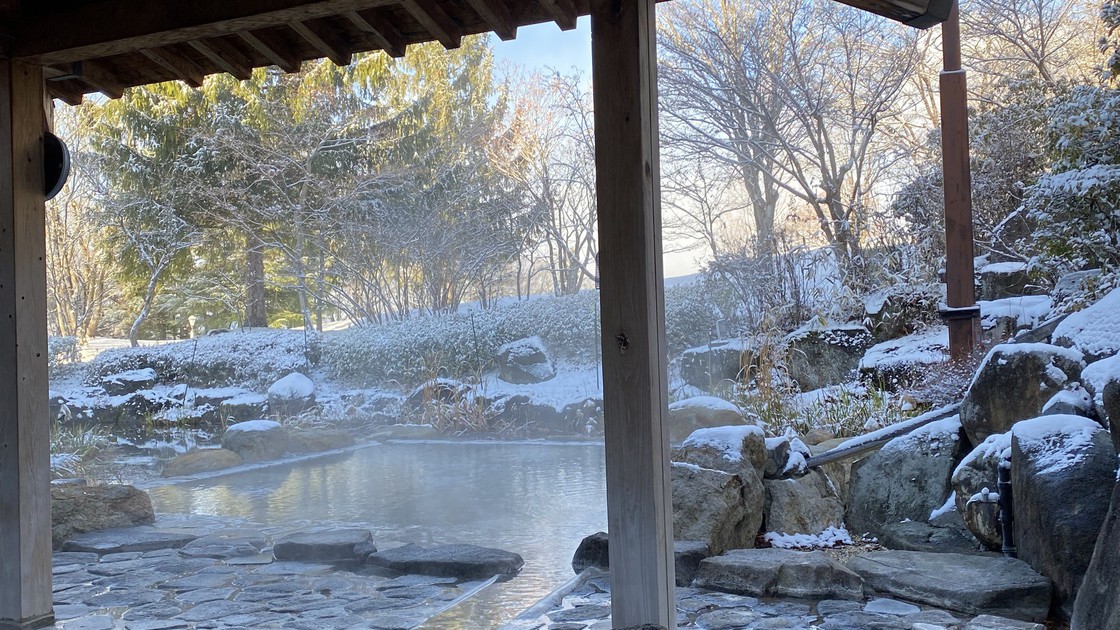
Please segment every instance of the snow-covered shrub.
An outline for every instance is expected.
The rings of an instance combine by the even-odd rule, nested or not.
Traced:
[[[1120,265],[1120,91],[1094,86],[1078,86],[1050,109],[1049,138],[1054,157],[1050,173],[1041,177],[1036,184],[1028,189],[1021,210],[1036,225],[1032,239],[1041,246],[1044,256],[1061,272],[1090,268],[1114,269]]]
[[[665,293],[666,338],[669,352],[675,354],[687,348],[702,344],[717,336],[716,325],[719,318],[718,312],[699,282],[667,287]]]
[[[321,343],[320,336],[314,332],[271,330],[257,330],[250,332],[231,332],[161,345],[109,350],[102,353],[87,366],[86,383],[95,384],[106,376],[135,369],[152,368],[163,383],[184,383],[200,387],[236,385],[264,388],[293,371],[303,371],[318,362]]]
[[[524,337],[540,336],[554,353],[565,358],[593,362],[597,356],[595,350],[599,342],[597,304],[598,294],[592,290],[571,296],[538,298],[499,308],[412,319],[379,326],[354,328],[329,337],[324,345],[324,364],[333,377],[352,382],[370,384],[392,381],[414,384],[436,375],[461,378],[474,376],[486,369],[501,345]]]
[[[80,360],[80,345],[76,336],[49,336],[47,340],[48,368],[52,378],[65,368]]]

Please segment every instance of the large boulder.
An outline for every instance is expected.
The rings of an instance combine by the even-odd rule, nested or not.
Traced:
[[[1091,630],[1095,628],[1120,628],[1120,544],[1116,544],[1120,537],[1120,483],[1115,483],[1112,488],[1111,505],[1096,542],[1091,560],[1079,589],[1073,610],[1071,627],[1076,630]]]
[[[723,381],[736,382],[742,380],[747,370],[756,360],[757,348],[751,340],[740,338],[714,340],[706,345],[690,348],[682,352],[680,359],[680,372],[682,380],[689,385],[709,392]]]
[[[1093,397],[1079,382],[1070,383],[1067,387],[1050,398],[1043,406],[1040,415],[1077,415],[1092,418],[1097,416],[1094,408]],[[1085,379],[1083,371],[1081,378]]]
[[[435,378],[427,381],[414,389],[405,400],[403,404],[403,409],[409,411],[416,411],[422,409],[426,404],[434,402],[449,404],[454,404],[469,396],[472,392],[471,386],[453,379],[441,378]]]
[[[158,383],[157,371],[149,367],[129,370],[105,376],[100,379],[99,384],[108,396],[121,396],[131,394],[146,389],[150,389]]]
[[[155,517],[149,495],[133,486],[111,484],[94,486],[76,485],[51,485],[52,543],[57,550],[64,541],[75,534],[154,523]]]
[[[991,434],[1007,432],[1017,421],[1038,416],[1046,402],[1068,383],[1079,378],[1083,364],[1080,352],[1044,343],[1000,344],[992,348],[982,363],[961,404],[961,421],[970,441],[977,445]]]
[[[863,599],[863,583],[859,576],[820,551],[805,552],[774,548],[760,549],[736,549],[722,555],[707,558],[702,561],[693,583],[696,587],[743,595],[762,597],[790,597],[804,599],[838,599],[859,600]]]
[[[228,423],[235,423],[264,417],[267,407],[268,399],[267,395],[245,392],[220,401],[218,405],[218,414]]]
[[[846,565],[862,577],[866,586],[876,591],[912,601],[973,615],[988,614],[1035,622],[1047,620],[1051,598],[1051,582],[1022,561],[1004,557],[892,550],[859,554]]]
[[[876,340],[888,340],[914,334],[923,324],[929,322],[937,311],[938,304],[945,299],[943,285],[916,285],[908,283],[883,288],[872,293],[864,298],[865,319]]]
[[[1093,407],[1098,417],[1107,424],[1110,430],[1115,449],[1120,453],[1120,354],[1090,364],[1082,372],[1082,379],[1088,394],[1091,396]]]
[[[701,468],[695,465],[673,462],[671,471],[674,524],[674,540],[698,540],[707,543],[711,552],[716,555],[728,549],[753,547],[762,523],[765,494],[761,481],[750,471],[745,475],[734,475],[721,471]]]
[[[762,473],[766,460],[765,434],[762,429],[755,425],[737,425],[697,429],[684,440],[680,447],[673,449],[673,460],[694,464],[703,468],[719,470],[733,474],[742,474],[746,472]]]
[[[819,469],[824,472],[836,489],[837,493],[843,504],[847,504],[849,494],[851,470],[856,460],[852,458],[847,458],[821,465]],[[833,438],[808,447],[813,456],[822,454],[846,442],[849,438]]]
[[[783,479],[765,480],[766,500],[764,525],[765,531],[789,534],[816,534],[831,526],[840,527],[844,521],[844,506],[835,488],[825,474],[819,470],[812,470],[808,475],[795,479]]]
[[[989,549],[998,550],[1002,548],[1002,535],[999,520],[998,491],[998,471],[1001,466],[1009,467],[1011,458],[1011,433],[992,434],[965,456],[953,472],[952,485],[956,509],[972,534]]]
[[[270,420],[252,420],[234,424],[228,427],[222,437],[222,447],[239,455],[244,462],[250,463],[280,458],[288,449],[288,431],[277,422]]]
[[[269,411],[274,416],[282,418],[296,416],[313,407],[315,403],[315,384],[310,378],[298,372],[293,372],[278,380],[269,387],[267,392],[268,396]]]
[[[893,439],[872,455],[854,464],[852,468],[846,519],[849,530],[856,534],[880,531],[884,525],[896,523],[905,519],[927,521],[932,512],[943,505],[950,492],[950,479],[961,452],[961,424],[957,415],[922,426],[906,435]]]
[[[577,575],[589,567],[593,567],[605,570],[609,570],[609,538],[607,533],[600,531],[586,537],[579,544],[573,556],[571,564],[573,570]]]
[[[218,449],[197,449],[169,460],[164,466],[161,472],[162,477],[173,477],[191,475],[225,469],[240,465],[243,461],[238,454],[230,450],[220,448]]]
[[[516,384],[534,384],[550,380],[556,376],[556,368],[551,354],[540,337],[536,336],[517,340],[506,344],[498,349],[496,358],[499,370],[499,378],[504,381]]]
[[[671,443],[678,445],[697,429],[731,425],[741,425],[744,421],[741,410],[734,404],[720,398],[709,396],[698,396],[678,401],[669,405],[669,434]]]
[[[568,426],[562,413],[549,403],[534,401],[530,396],[522,394],[507,395],[503,394],[486,401],[486,411],[491,417],[491,426],[504,426],[518,430],[526,430],[536,435],[562,434],[567,435],[582,433],[583,426]]]
[[[797,382],[802,391],[808,391],[849,382],[865,352],[872,342],[872,335],[864,326],[856,324],[842,325],[820,325],[817,320],[794,331],[785,337],[786,363],[791,379]]]
[[[690,585],[703,559],[712,556],[707,543],[700,541],[674,541],[674,551],[676,584],[682,588]],[[586,569],[592,567],[609,572],[609,536],[604,532],[598,532],[583,538],[572,558],[572,569],[578,575]]]
[[[907,387],[918,381],[934,366],[949,362],[948,337],[948,329],[944,326],[936,326],[924,331],[904,337],[883,342],[872,347],[865,353],[858,366],[861,378],[881,390],[894,391]]]
[[[1041,288],[1030,276],[1027,263],[1019,262],[1000,262],[986,265],[978,270],[980,288],[978,296],[979,300],[994,300],[1011,297],[1037,294]]]
[[[1074,348],[1083,353],[1086,361],[1091,363],[1120,353],[1120,289],[1115,289],[1102,299],[1089,307],[1070,315],[1057,326],[1053,335],[1054,343],[1060,346]]]
[[[1077,416],[1053,415],[1017,423],[1012,429],[1012,447],[1011,468],[1014,493],[1014,535],[1019,557],[1054,582],[1057,603],[1067,612],[1071,609],[1079,585],[1089,564],[1097,538],[1107,513],[1112,487],[1116,478],[1117,458],[1108,434],[1094,421]]]

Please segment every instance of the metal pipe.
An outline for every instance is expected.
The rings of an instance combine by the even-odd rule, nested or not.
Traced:
[[[1002,552],[1005,557],[1017,558],[1017,550],[1015,545],[1013,529],[1013,502],[1011,472],[1010,467],[1001,462],[998,468],[998,490],[999,498],[998,503],[1000,511],[999,520],[1001,528],[1002,546]]]

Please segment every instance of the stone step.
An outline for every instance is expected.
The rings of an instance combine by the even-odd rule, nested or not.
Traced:
[[[878,592],[942,608],[974,615],[992,615],[1033,622],[1045,621],[1050,610],[1052,585],[1050,580],[1040,575],[1024,562],[1012,558],[960,554],[907,551],[880,551],[860,555],[849,561],[847,566],[863,578],[865,586]]]
[[[703,559],[693,583],[695,587],[716,590],[730,593],[763,597],[791,597],[807,599],[841,599],[858,600],[863,598],[862,581],[858,575],[820,551],[803,552],[776,548],[763,549],[738,549],[729,551],[723,555]]]

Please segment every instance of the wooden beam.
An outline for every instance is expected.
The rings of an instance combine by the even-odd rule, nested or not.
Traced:
[[[552,17],[561,30],[572,30],[577,27],[578,17],[578,13],[572,0],[539,0],[541,4]]]
[[[318,24],[310,22],[302,22],[296,21],[288,25],[297,33],[326,57],[339,66],[346,66],[350,64],[352,57],[348,44],[339,37],[336,31],[322,27]]]
[[[393,25],[379,16],[375,11],[368,11],[360,12],[352,11],[345,14],[357,28],[369,34],[372,39],[389,55],[396,58],[404,57],[406,49],[406,43],[403,37]]]
[[[206,75],[197,65],[173,50],[166,48],[141,49],[140,53],[154,63],[169,71],[178,79],[195,88],[201,87]]]
[[[946,232],[946,301],[949,309],[968,309],[975,306],[974,242],[968,128],[967,89],[966,75],[961,65],[959,13],[954,2],[947,21],[942,25],[944,69],[940,74],[945,228]],[[955,360],[961,360],[973,354],[979,340],[979,308],[972,317],[948,317],[950,355]]]
[[[517,26],[504,0],[468,0],[470,4],[484,21],[502,41],[508,41],[516,38]]]
[[[226,72],[239,80],[246,80],[251,78],[252,72],[251,62],[231,44],[219,38],[215,38],[208,40],[194,40],[189,42],[192,47]]]
[[[174,0],[115,0],[78,2],[24,2],[23,22],[11,46],[11,56],[41,65],[48,65],[108,56],[189,41],[284,25],[338,14],[345,11],[362,10],[395,4],[395,0],[193,0],[189,2]]]
[[[258,31],[248,31],[237,33],[242,39],[272,63],[288,73],[298,72],[302,63],[298,58],[283,50],[284,46],[273,34],[265,30]]]
[[[0,627],[29,628],[52,624],[51,531],[46,305],[45,208],[43,181],[43,137],[47,122],[44,79],[41,67],[0,59],[0,559]]]
[[[48,82],[48,87],[53,91],[56,87],[50,84],[68,81],[76,81],[99,91],[109,98],[116,99],[122,97],[124,87],[111,77],[111,73],[100,63],[91,61],[75,62],[66,67],[44,67],[44,75]],[[66,88],[57,88],[65,92]]]
[[[604,404],[610,569],[613,628],[653,624],[672,629],[675,625],[673,530],[667,418],[667,381],[658,140],[654,0],[591,0],[591,19],[597,208],[600,255]]]
[[[435,0],[403,0],[402,5],[420,24],[426,30],[447,49],[455,49],[460,46],[463,34],[460,26],[453,21]]]

